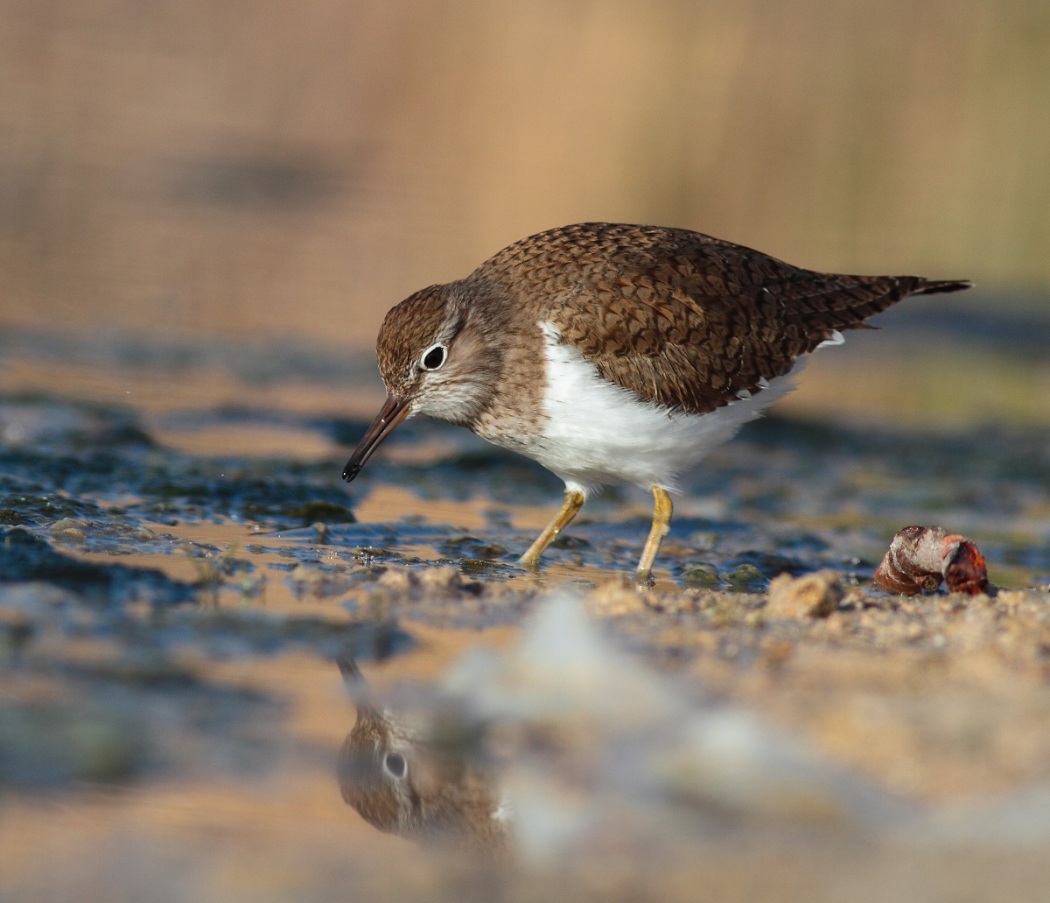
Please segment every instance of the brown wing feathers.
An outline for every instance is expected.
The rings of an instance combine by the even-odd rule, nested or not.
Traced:
[[[796,359],[841,330],[863,328],[865,320],[909,295],[965,289],[970,283],[958,281],[931,282],[918,277],[856,276],[825,274],[798,268],[748,248],[684,230],[590,222],[542,233],[510,246],[483,265],[479,273],[501,281],[510,275],[521,303],[536,306],[537,314],[556,323],[564,341],[575,346],[605,377],[649,401],[695,413],[707,412],[735,400],[742,389],[756,394],[769,380],[790,371]]]

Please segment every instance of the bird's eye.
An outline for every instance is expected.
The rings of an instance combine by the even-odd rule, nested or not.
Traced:
[[[407,762],[403,755],[395,752],[389,752],[384,755],[383,761],[384,769],[393,777],[397,779],[403,779],[407,773]]]
[[[421,365],[424,370],[432,371],[437,370],[444,364],[447,356],[447,349],[445,345],[441,344],[435,344],[424,353],[421,359]]]

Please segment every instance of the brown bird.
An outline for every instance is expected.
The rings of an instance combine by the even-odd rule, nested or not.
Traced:
[[[357,720],[341,747],[337,772],[343,799],[373,827],[420,843],[452,846],[482,853],[493,853],[505,848],[509,835],[509,807],[499,795],[494,780],[479,763],[478,741],[463,723],[454,720],[442,731],[440,725],[412,726],[405,717],[362,700],[365,684],[355,661],[344,659],[338,662],[343,677],[356,699]]]
[[[347,463],[343,478],[352,481],[380,444],[406,416],[419,413],[468,428],[490,442],[532,458],[561,478],[566,486],[563,507],[520,559],[521,566],[535,568],[543,551],[574,518],[590,492],[610,482],[628,482],[651,490],[655,499],[652,526],[635,574],[639,583],[648,583],[658,549],[669,528],[675,479],[792,388],[791,377],[808,354],[823,345],[841,344],[843,330],[862,328],[865,320],[909,295],[950,292],[970,287],[968,281],[931,281],[917,276],[856,276],[821,273],[796,267],[754,250],[689,230],[623,224],[583,223],[539,233],[508,246],[462,280],[425,288],[389,310],[378,337],[376,358],[389,396]]]

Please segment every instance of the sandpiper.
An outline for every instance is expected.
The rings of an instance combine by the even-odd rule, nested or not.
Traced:
[[[505,848],[510,836],[510,806],[502,797],[494,778],[482,765],[476,726],[452,718],[442,724],[425,724],[369,702],[367,685],[355,661],[346,657],[337,661],[344,680],[354,697],[358,717],[339,754],[338,775],[343,799],[376,829],[423,843],[445,845],[493,853]]]
[[[909,295],[957,291],[971,286],[968,281],[931,281],[917,276],[855,276],[823,273],[796,267],[749,248],[689,230],[613,223],[584,223],[541,232],[508,246],[461,280],[422,289],[388,311],[378,337],[376,358],[389,396],[348,461],[343,476],[352,481],[376,449],[404,418],[417,413],[466,427],[488,441],[532,458],[561,478],[566,486],[562,508],[519,560],[523,567],[535,569],[544,550],[575,517],[589,494],[609,482],[627,482],[651,490],[655,501],[652,525],[636,571],[638,583],[650,582],[653,563],[670,523],[675,479],[792,388],[791,377],[814,349],[843,342],[842,330],[865,328],[865,320]]]

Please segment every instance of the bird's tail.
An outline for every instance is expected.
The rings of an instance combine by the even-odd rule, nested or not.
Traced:
[[[968,280],[956,280],[934,281],[922,279],[909,294],[925,294],[948,293],[967,289],[972,287],[973,283]]]

